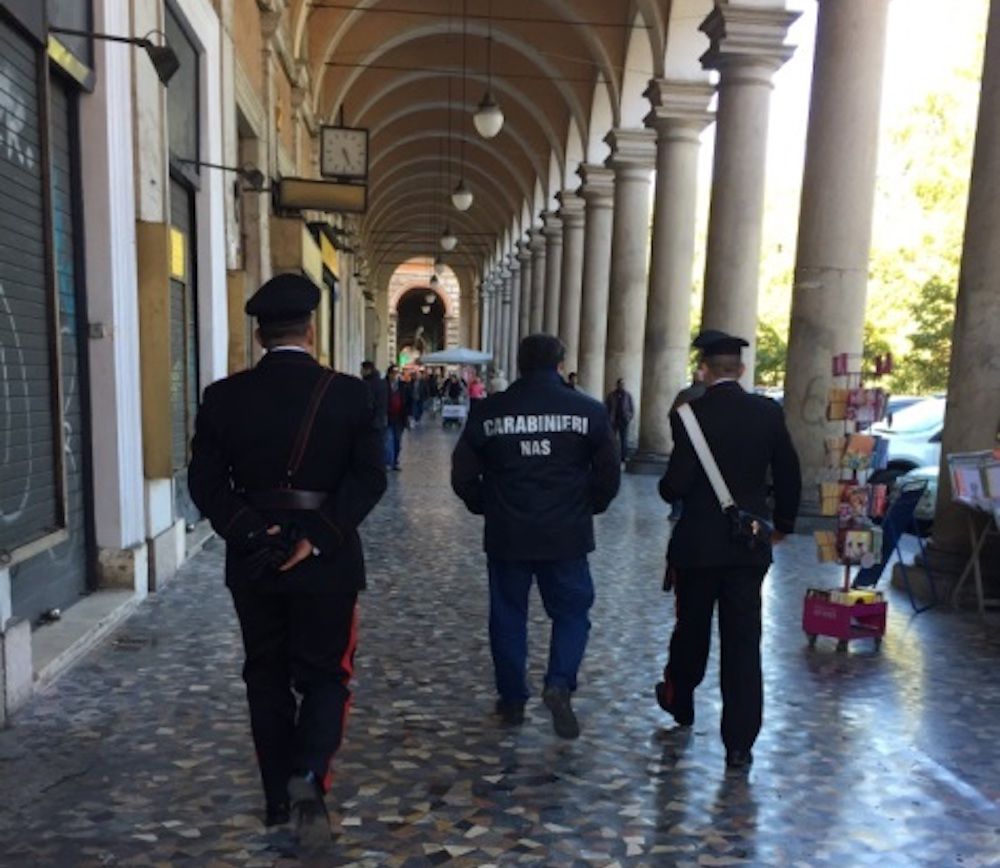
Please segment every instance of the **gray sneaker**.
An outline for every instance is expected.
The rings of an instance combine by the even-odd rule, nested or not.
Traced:
[[[291,815],[300,847],[308,853],[320,853],[332,845],[332,830],[322,790],[311,776],[294,776],[290,781],[288,787]]]
[[[544,689],[542,696],[544,702],[552,714],[554,729],[558,737],[566,739],[577,739],[580,734],[580,726],[571,705],[571,697],[568,689],[559,687],[549,686]]]

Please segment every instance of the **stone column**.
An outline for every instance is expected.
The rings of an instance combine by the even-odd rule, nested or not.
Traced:
[[[594,397],[603,400],[611,251],[614,209],[614,172],[597,164],[582,164],[578,171],[583,183],[578,192],[585,202],[584,254],[583,265],[581,315],[578,361],[579,387]]]
[[[862,348],[878,146],[878,137],[889,0],[826,0],[820,3],[799,228],[784,395],[786,418],[802,463],[806,507],[818,508],[817,484],[824,466],[824,438],[838,429],[826,420],[827,393],[831,383],[831,357],[842,352],[861,354]]]
[[[563,225],[563,240],[560,297],[558,333],[566,346],[565,370],[567,374],[577,370],[578,366],[584,244],[584,199],[572,191],[563,189],[557,196],[560,202],[559,214]]]
[[[510,323],[506,359],[506,366],[504,371],[509,383],[515,379],[516,362],[519,339],[522,282],[521,273],[520,253],[511,252],[508,267],[511,273],[510,288],[511,301],[510,316]]]
[[[511,298],[513,273],[507,268],[506,257],[500,273],[500,284],[498,288],[500,309],[499,324],[494,363],[494,368],[507,370],[511,325]]]
[[[968,552],[970,546],[966,511],[952,503],[947,454],[996,448],[1000,415],[1000,241],[1000,0],[992,0],[989,14],[981,94],[954,325],[938,498],[933,533],[933,548],[940,552]],[[982,561],[985,570],[996,574],[999,561],[994,548]]]
[[[557,336],[559,325],[559,308],[560,304],[563,234],[562,222],[554,211],[546,211],[541,214],[544,224],[543,233],[546,239],[546,261],[545,298],[543,314],[543,332]]]
[[[530,323],[529,328],[530,333],[537,333],[543,331],[544,321],[545,289],[545,283],[547,271],[546,258],[546,241],[542,229],[536,228],[529,231],[529,243],[532,254],[532,279]]]
[[[605,138],[612,151],[606,163],[615,173],[615,207],[611,263],[611,295],[608,312],[608,328],[605,358],[604,394],[610,392],[619,378],[623,379],[635,402],[636,418],[629,430],[629,448],[634,448],[641,419],[642,375],[648,280],[647,262],[649,249],[650,189],[656,154],[655,133],[646,129],[615,129]]]
[[[747,339],[752,346],[744,353],[747,367],[743,385],[752,386],[757,319],[758,279],[764,197],[768,119],[773,74],[793,55],[794,47],[783,44],[788,28],[801,14],[791,10],[731,5],[717,6],[701,25],[712,45],[702,58],[703,67],[720,71],[717,125],[707,249],[702,328],[716,328]]]
[[[707,83],[653,80],[645,93],[654,107],[644,121],[656,134],[656,182],[654,202],[654,220],[643,366],[643,403],[639,436],[639,456],[645,463],[662,464],[673,447],[668,417],[673,398],[690,381],[689,360],[698,160],[701,133],[713,117],[708,108],[715,89]]]
[[[533,275],[532,256],[530,248],[530,241],[520,239],[517,243],[517,258],[520,265],[520,281],[521,293],[519,313],[519,341],[531,333],[531,326],[532,291]]]
[[[489,276],[485,277],[479,291],[479,308],[482,312],[479,323],[481,345],[484,353],[490,352],[490,281]]]

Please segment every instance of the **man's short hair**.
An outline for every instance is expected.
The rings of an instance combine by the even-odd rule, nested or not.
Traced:
[[[715,377],[736,377],[740,376],[743,362],[740,355],[711,355],[713,356],[703,357],[701,361]]]
[[[287,342],[304,339],[311,324],[311,318],[290,322],[259,322],[258,328],[260,343],[266,350]]]
[[[555,370],[565,360],[566,348],[560,339],[552,335],[540,333],[526,336],[521,342],[518,351],[518,368],[522,375],[541,370]]]
[[[361,365],[361,369],[364,371],[375,371],[375,366],[372,361],[364,360]]]

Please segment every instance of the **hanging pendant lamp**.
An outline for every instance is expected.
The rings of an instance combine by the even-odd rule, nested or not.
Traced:
[[[457,237],[451,232],[450,228],[446,225],[444,230],[439,240],[440,246],[446,252],[452,251],[456,246],[458,241]]]
[[[480,102],[477,110],[473,117],[474,124],[478,133],[484,138],[491,139],[498,135],[504,125],[504,116],[502,111],[492,95],[492,91],[488,89]]]
[[[434,263],[433,266],[435,274],[438,275],[443,274],[445,268],[445,264],[443,256],[439,254],[437,254],[434,259]]]
[[[464,178],[462,178],[451,194],[451,201],[455,208],[460,211],[467,211],[473,203],[473,193],[465,184]]]

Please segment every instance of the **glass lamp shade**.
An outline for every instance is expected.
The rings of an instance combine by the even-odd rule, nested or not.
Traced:
[[[460,211],[467,211],[473,203],[473,194],[466,185],[463,178],[461,179],[451,195],[451,201],[455,208]]]
[[[426,304],[431,305],[436,301],[437,297],[435,293],[430,292],[425,295],[425,300]],[[432,284],[436,282],[433,278],[432,280]]]
[[[429,283],[431,287],[437,287],[439,284],[439,279],[436,273],[431,276]],[[427,294],[430,295],[432,294]]]
[[[434,262],[434,269],[435,273],[439,275],[444,272],[445,264],[442,256],[436,255]]]
[[[425,304],[421,306],[421,312],[425,315],[429,313],[431,308],[429,304]]]
[[[491,91],[486,91],[473,117],[474,124],[478,133],[484,138],[489,139],[493,138],[501,131],[504,121],[503,113],[493,97]]]
[[[456,247],[458,239],[450,230],[450,229],[446,227],[439,240],[441,248],[445,251],[451,251]]]

